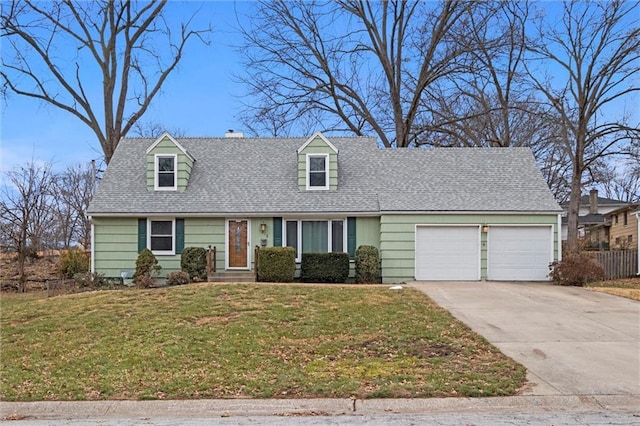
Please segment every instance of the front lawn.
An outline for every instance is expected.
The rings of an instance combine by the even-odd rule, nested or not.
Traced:
[[[510,359],[415,289],[391,290],[384,286],[337,286],[244,284],[223,285],[195,284],[179,287],[144,290],[105,291],[39,299],[1,296],[0,399],[7,401],[54,400],[235,398],[396,397],[489,396],[514,394],[525,383],[525,369]]]
[[[635,300],[640,301],[640,278],[628,278],[626,279],[621,279],[588,283],[586,287],[592,290],[602,292]]]

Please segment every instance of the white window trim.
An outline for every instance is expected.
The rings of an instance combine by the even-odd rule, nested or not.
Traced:
[[[152,218],[147,218],[147,247],[151,250],[153,254],[161,256],[175,255],[176,237],[176,223],[175,218],[167,218],[156,217]],[[152,239],[151,230],[151,221],[172,221],[172,248],[170,251],[166,250],[152,250],[151,247],[151,237]]]
[[[329,164],[330,162],[330,158],[329,154],[324,153],[320,153],[316,154],[306,154],[306,190],[329,190],[329,182],[330,178],[329,173],[330,168]],[[316,158],[321,157],[325,159],[325,186],[310,186],[310,159],[314,157]]]
[[[177,190],[178,170],[178,161],[177,154],[155,154],[154,159],[154,189],[160,191],[173,191]],[[159,187],[159,158],[168,158],[170,157],[174,159],[174,185],[170,187]]]
[[[294,218],[283,218],[282,235],[282,246],[287,247],[287,231],[286,222],[297,221],[297,255],[295,260],[297,263],[301,263],[302,249],[302,222],[317,221],[328,222],[327,233],[328,242],[327,246],[329,250],[331,249],[333,244],[332,235],[332,221],[339,221],[343,222],[343,252],[347,254],[347,240],[348,236],[347,229],[347,218],[336,217],[331,219],[321,218],[306,218],[302,219]],[[333,251],[327,251],[330,253]]]

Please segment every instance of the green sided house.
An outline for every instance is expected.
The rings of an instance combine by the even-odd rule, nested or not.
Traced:
[[[348,252],[352,259],[358,245],[373,245],[380,249],[382,278],[386,284],[414,280],[547,280],[548,264],[561,256],[561,211],[546,184],[528,148],[379,149],[375,139],[366,137],[325,137],[319,132],[308,138],[245,138],[237,132],[222,138],[174,138],[167,133],[156,139],[122,139],[89,208],[92,226],[92,271],[114,278],[133,269],[139,252],[149,247],[160,261],[163,275],[180,268],[180,254],[185,246],[216,247],[216,271],[251,271],[254,265],[254,246],[288,246],[295,247],[298,261],[304,252]]]

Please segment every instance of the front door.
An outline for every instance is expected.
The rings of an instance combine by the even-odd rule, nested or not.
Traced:
[[[228,255],[228,268],[248,268],[248,220],[228,220],[228,245],[227,249]]]

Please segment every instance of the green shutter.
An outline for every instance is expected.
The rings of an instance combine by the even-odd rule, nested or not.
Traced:
[[[274,217],[273,219],[273,223],[274,231],[273,229],[274,246],[277,247],[282,246],[282,218],[280,217]]]
[[[347,250],[350,258],[353,259],[355,258],[356,244],[356,217],[347,217]]]
[[[138,219],[138,253],[141,253],[147,246],[147,220],[143,218],[142,219]]]
[[[176,243],[175,247],[176,251],[176,254],[181,254],[184,248],[185,237],[184,232],[184,219],[176,219],[176,224],[175,222],[176,230]]]

